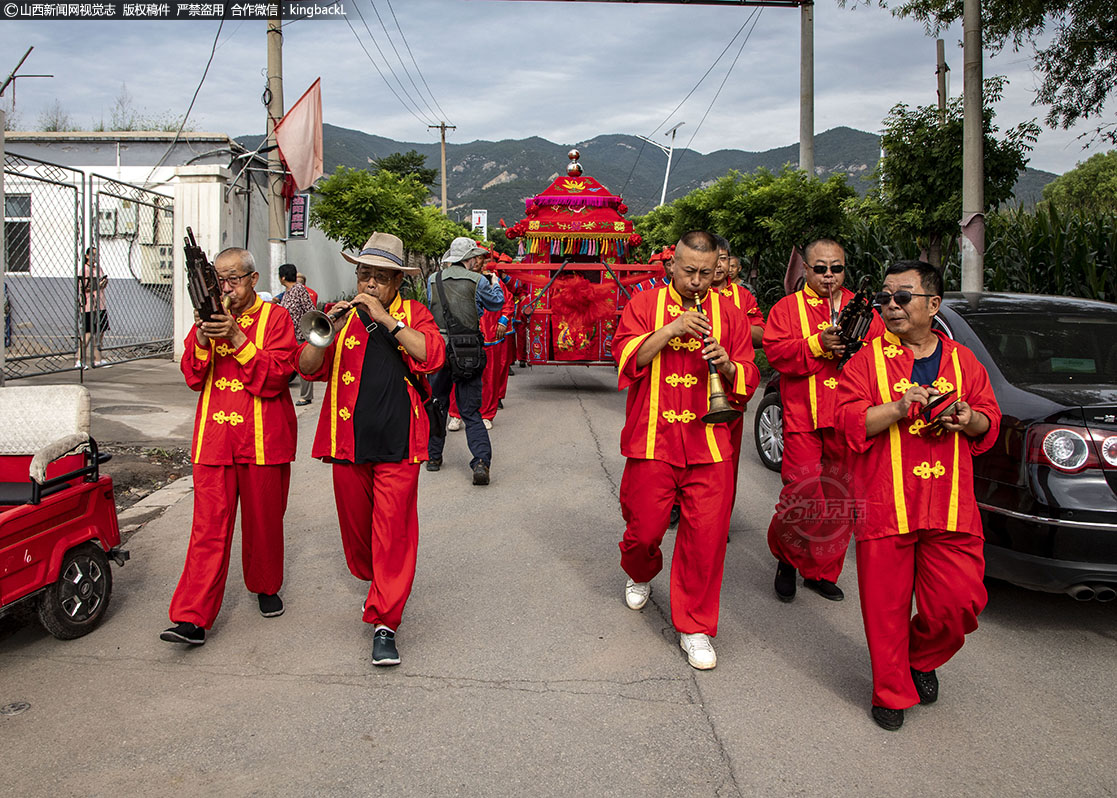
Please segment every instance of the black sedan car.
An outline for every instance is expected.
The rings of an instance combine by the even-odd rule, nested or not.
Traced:
[[[975,460],[975,491],[985,527],[986,574],[1034,590],[1068,593],[1076,599],[1109,601],[1117,597],[1117,305],[1064,297],[989,293],[971,295],[948,293],[937,318],[939,327],[973,351],[987,370],[1003,415],[998,444]],[[758,454],[767,467],[778,470],[782,456],[782,415],[779,404],[778,379],[772,379],[757,407],[754,428]]]

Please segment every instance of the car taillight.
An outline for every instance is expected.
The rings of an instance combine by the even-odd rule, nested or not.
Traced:
[[[1106,437],[1083,427],[1067,425],[1036,424],[1029,431],[1028,462],[1051,466],[1071,473],[1090,468],[1117,468],[1117,436],[1111,435]]]

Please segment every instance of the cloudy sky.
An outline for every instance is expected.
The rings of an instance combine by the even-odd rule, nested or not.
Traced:
[[[293,21],[284,27],[285,100],[289,107],[316,77],[322,77],[324,121],[412,143],[437,139],[425,125],[444,119],[458,128],[448,134],[451,143],[537,136],[568,145],[603,133],[652,134],[686,96],[753,12],[754,8],[485,0],[390,0],[343,0],[349,22],[400,96],[415,101],[410,109],[392,94],[344,20]],[[218,33],[218,22],[4,22],[0,27],[0,72],[7,75],[28,45],[36,47],[21,73],[53,73],[53,79],[25,79],[17,83],[15,112],[22,128],[35,127],[43,110],[58,102],[80,127],[108,119],[123,84],[136,106],[151,115],[179,115],[187,109],[217,37],[214,59],[189,119],[194,129],[238,135],[263,131],[266,48],[264,23],[227,21]],[[935,43],[917,22],[896,19],[876,7],[840,8],[834,0],[820,0],[816,6],[816,132],[843,125],[875,132],[892,105],[935,103]],[[764,150],[798,140],[799,11],[771,7],[750,20],[751,35],[729,77],[724,79],[743,39],[738,38],[711,73],[663,129],[684,120],[676,143],[704,152],[725,148]],[[997,112],[1001,128],[1046,114],[1031,103],[1036,82],[1028,52],[1008,52],[986,60],[986,75],[1003,74],[1011,81]],[[1082,130],[1052,131],[1044,128],[1030,165],[1061,174],[1089,155],[1075,138]],[[961,27],[945,34],[952,96],[962,92]],[[660,159],[647,159],[647,169],[662,169]]]

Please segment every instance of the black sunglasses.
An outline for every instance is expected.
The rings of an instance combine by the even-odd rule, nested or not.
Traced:
[[[888,305],[894,299],[897,305],[901,306],[905,306],[911,302],[915,296],[930,297],[936,295],[924,293],[916,293],[906,290],[901,290],[894,293],[886,291],[882,291],[876,294],[874,298],[874,303],[883,307]]]
[[[813,265],[810,267],[814,272],[816,274],[820,275],[825,274],[828,270],[834,274],[840,274],[844,272],[846,266],[839,264],[833,265]]]

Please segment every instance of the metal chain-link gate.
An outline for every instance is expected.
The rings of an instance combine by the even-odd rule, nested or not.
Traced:
[[[104,176],[93,174],[30,157],[7,153],[4,164],[5,195],[4,206],[6,269],[3,314],[6,351],[4,377],[10,379],[85,367],[92,368],[140,358],[172,355],[173,198]]]
[[[4,314],[4,333],[7,352],[4,373],[7,379],[76,368],[80,319],[77,276],[84,237],[85,175],[80,171],[25,156],[7,154],[4,163],[4,212],[6,263]]]
[[[97,174],[90,174],[91,242],[97,253],[96,279],[86,279],[89,289],[86,308],[100,338],[93,354],[94,364],[100,365],[147,357],[171,354],[173,330],[172,276],[173,272],[173,201],[171,197]]]

